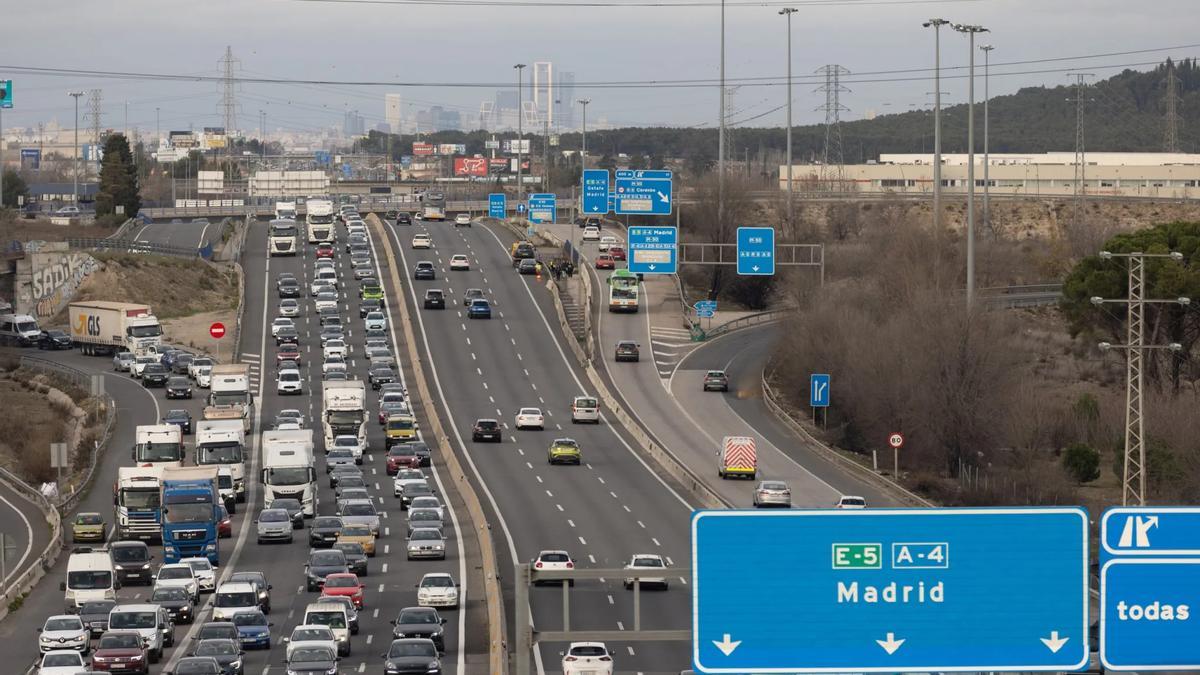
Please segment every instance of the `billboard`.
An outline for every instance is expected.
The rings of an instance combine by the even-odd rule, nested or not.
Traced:
[[[510,168],[510,160],[506,158],[491,158],[489,161],[489,173],[494,174],[500,174],[508,172]]]
[[[36,170],[40,169],[41,150],[36,148],[31,149],[27,148],[22,148],[20,152],[21,162],[22,167]]]
[[[489,165],[487,158],[475,157],[455,157],[453,161],[454,163],[454,176],[487,176]]]
[[[521,170],[526,172],[530,169],[530,164],[528,159],[524,159],[526,160],[521,161]],[[517,164],[518,160],[515,158],[511,158],[511,166],[510,171],[516,174],[517,170]]]
[[[523,154],[530,154],[530,140],[526,139],[519,141],[515,139],[510,140],[504,140],[502,148],[503,152],[510,153],[517,153],[518,151]]]
[[[466,148],[464,144],[441,144],[437,146],[437,154],[446,156],[466,154]]]
[[[414,142],[412,145],[412,154],[415,156],[429,156],[434,154],[435,147],[433,144],[422,142]]]
[[[189,131],[170,131],[168,139],[171,147],[178,148],[194,148],[198,146],[198,140],[195,134]]]

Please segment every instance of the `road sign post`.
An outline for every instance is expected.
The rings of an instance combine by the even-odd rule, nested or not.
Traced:
[[[655,227],[647,226],[632,226],[627,228],[628,260],[627,266],[629,271],[640,274],[675,274],[677,270],[677,253],[678,229],[672,226]]]
[[[552,193],[538,193],[529,195],[529,220],[535,224],[552,223],[556,222],[556,195]]]
[[[744,276],[769,276],[775,274],[775,229],[770,227],[738,227],[737,232],[737,274]]]
[[[502,220],[506,218],[506,195],[502,193],[491,193],[488,200],[490,217]]]
[[[1003,671],[1069,671],[1088,664],[1088,518],[1085,509],[1064,507],[1029,508],[730,511],[697,511],[692,516],[693,667],[700,673],[779,673]],[[753,576],[747,578],[747,553],[754,555]],[[729,543],[752,542],[752,550]]]
[[[220,322],[215,322],[210,325],[209,331],[210,335],[216,342],[216,353],[217,361],[220,362],[220,349],[219,351],[220,339],[225,336],[226,330],[224,324]]]
[[[599,215],[606,214],[609,210],[609,171],[605,169],[588,169],[583,171],[581,195],[582,195],[582,212],[588,215]]]
[[[889,435],[888,442],[889,446],[893,449],[894,459],[894,478],[899,479],[898,462],[898,451],[903,445],[904,440],[903,435],[897,432]]]
[[[817,413],[818,409],[822,410],[822,427],[824,428],[827,418],[827,411],[830,404],[830,384],[831,376],[828,374],[814,374],[810,374],[810,406],[812,409],[814,425],[816,423]]]
[[[614,185],[614,212],[623,215],[669,215],[672,209],[672,197],[673,173],[668,170],[616,170]]]

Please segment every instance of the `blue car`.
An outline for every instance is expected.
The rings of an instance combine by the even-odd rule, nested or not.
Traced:
[[[234,613],[232,620],[237,629],[239,641],[243,648],[253,648],[270,649],[271,644],[270,628],[271,624],[261,610],[252,610]]]
[[[491,309],[489,301],[485,299],[474,299],[468,307],[468,318],[473,319],[491,319]]]

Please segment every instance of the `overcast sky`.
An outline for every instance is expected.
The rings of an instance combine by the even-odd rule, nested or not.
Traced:
[[[239,75],[322,80],[439,83],[485,83],[485,87],[273,85],[246,82],[237,88],[239,126],[257,131],[260,110],[266,110],[269,129],[311,130],[341,123],[346,108],[360,110],[370,127],[383,120],[384,93],[401,93],[406,116],[435,104],[461,110],[465,120],[476,121],[481,100],[493,100],[497,87],[515,87],[513,64],[548,60],[583,83],[716,78],[719,70],[719,7],[522,7],[413,5],[400,0],[365,3],[268,0],[39,0],[7,3],[5,45],[0,65],[215,76],[227,44],[240,61]],[[831,7],[828,0],[797,0],[793,16],[793,73],[808,77],[793,86],[796,124],[823,120],[824,94],[814,92],[813,70],[836,62],[851,71],[842,100],[848,120],[929,105],[933,88],[930,71],[872,75],[868,73],[933,67],[933,34],[920,23],[935,16],[991,28],[976,44],[993,44],[992,63],[1179,47],[1173,50],[1026,65],[994,65],[991,93],[1011,93],[1021,86],[1066,83],[1065,69],[1085,70],[1106,78],[1126,65],[1197,56],[1198,0],[1000,0],[908,2],[852,0]],[[16,107],[3,113],[3,126],[32,126],[55,119],[70,127],[74,112],[67,90],[103,89],[105,127],[122,129],[128,100],[128,126],[153,132],[158,106],[163,130],[221,125],[218,84],[27,74],[0,69],[0,77],[13,78]],[[712,125],[717,117],[717,88],[710,85],[693,88],[576,88],[576,97],[590,97],[589,118],[625,125]],[[731,6],[726,10],[727,78],[782,77],[786,67],[786,25],[777,0],[766,6]],[[787,95],[781,86],[743,86],[731,96],[731,118],[739,122],[784,105]],[[942,34],[943,67],[964,66],[968,57],[967,38],[944,27]],[[946,78],[947,103],[966,101],[966,80]],[[754,126],[783,125],[781,108],[747,123]],[[618,3],[632,0],[558,0],[562,2]],[[1048,69],[1055,72],[1003,75],[999,73]]]

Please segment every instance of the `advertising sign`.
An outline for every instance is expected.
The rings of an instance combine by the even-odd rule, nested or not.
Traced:
[[[489,166],[487,158],[473,157],[455,157],[453,161],[454,165],[454,176],[476,176],[481,177],[487,175]]]
[[[437,154],[447,156],[459,154],[465,154],[466,148],[464,144],[439,144],[437,147]]]
[[[506,158],[492,158],[488,160],[489,166],[489,173],[494,174],[501,174],[509,171],[510,167],[510,160]]]
[[[530,140],[526,139],[519,141],[515,139],[505,140],[504,139],[502,148],[503,152],[510,153],[517,153],[519,148],[521,154],[530,154]]]
[[[430,156],[434,154],[435,147],[432,144],[423,142],[413,142],[412,147],[412,154],[415,156]]]

